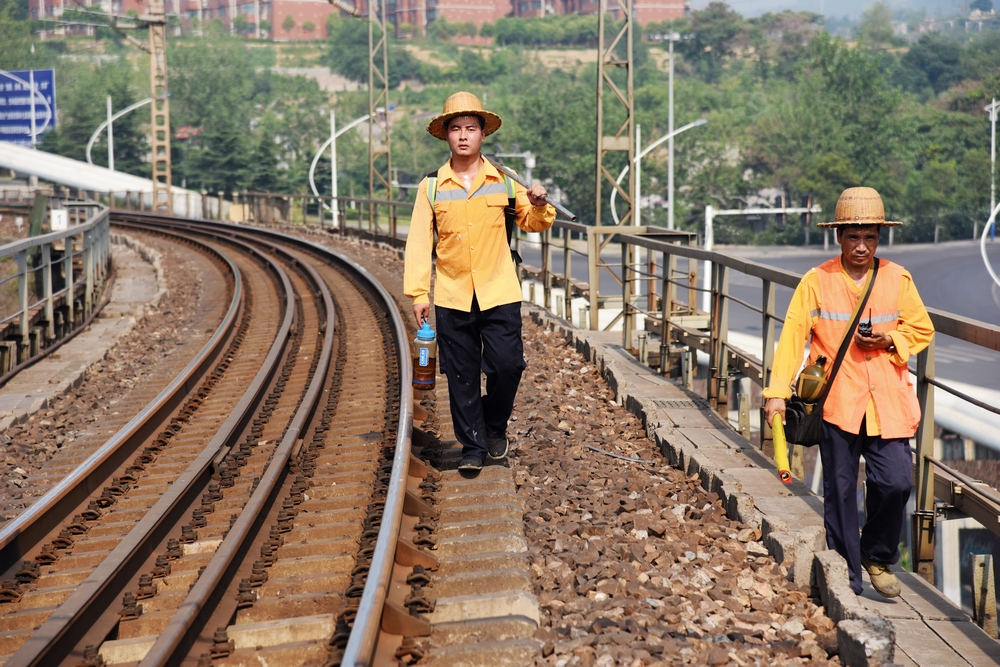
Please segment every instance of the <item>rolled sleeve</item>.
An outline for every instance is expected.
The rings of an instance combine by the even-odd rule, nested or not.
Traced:
[[[430,303],[430,291],[432,264],[433,236],[433,211],[425,194],[427,182],[426,177],[419,185],[418,193],[414,207],[406,243],[404,259],[404,294],[412,299],[414,304]]]
[[[520,228],[527,232],[541,232],[550,228],[555,220],[556,214],[555,208],[548,204],[541,206],[534,206],[527,197],[527,189],[519,184],[515,184],[517,223]]]
[[[815,270],[809,270],[801,280],[792,297],[781,332],[768,387],[761,393],[765,399],[778,398],[789,400],[792,396],[791,386],[802,365],[806,345],[819,309],[819,281]]]
[[[901,279],[898,302],[899,306],[899,316],[896,329],[887,333],[893,342],[897,352],[889,354],[890,362],[897,366],[905,366],[911,356],[920,352],[928,346],[934,335],[933,325],[909,272],[904,271]]]

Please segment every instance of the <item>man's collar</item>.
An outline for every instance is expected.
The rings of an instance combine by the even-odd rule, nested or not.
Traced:
[[[491,177],[497,181],[502,180],[502,176],[497,168],[480,153],[480,159],[482,162],[481,171],[487,179]],[[442,183],[450,179],[461,185],[452,168],[451,163],[451,158],[439,169],[439,179]]]

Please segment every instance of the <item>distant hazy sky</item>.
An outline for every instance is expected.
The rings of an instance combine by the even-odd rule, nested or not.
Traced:
[[[731,0],[728,4],[744,16],[756,16],[770,11],[779,12],[784,10],[821,12],[832,18],[845,16],[857,18],[865,8],[873,4],[872,0]],[[888,4],[894,9],[903,8],[919,9],[923,7],[930,16],[941,14],[948,15],[959,12],[963,6],[961,0],[889,0]],[[692,5],[696,10],[707,6],[709,0],[693,0]]]

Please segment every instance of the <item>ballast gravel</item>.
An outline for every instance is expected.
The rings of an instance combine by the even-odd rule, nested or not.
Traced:
[[[639,420],[614,402],[614,396],[597,370],[559,336],[524,318],[526,365],[508,434],[512,444],[510,463],[519,492],[527,502],[525,521],[535,591],[541,603],[542,626],[535,636],[543,643],[542,665],[595,667],[671,665],[837,665],[835,626],[808,593],[787,579],[787,570],[775,562],[760,542],[760,532],[727,518],[717,496],[700,488],[697,476],[690,477],[666,464],[644,432]],[[618,455],[652,463],[628,462],[588,449],[588,445]]]

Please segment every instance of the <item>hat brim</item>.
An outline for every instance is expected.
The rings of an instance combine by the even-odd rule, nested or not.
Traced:
[[[489,136],[501,127],[502,122],[501,119],[497,114],[483,110],[461,110],[440,115],[432,119],[427,127],[427,131],[433,136],[441,140],[447,140],[447,123],[454,118],[464,116],[479,116],[483,118],[485,122],[483,130],[484,136]]]
[[[817,227],[826,228],[833,228],[846,225],[866,226],[873,225],[884,226],[888,227],[901,226],[905,223],[898,221],[894,221],[882,220],[878,221],[868,220],[859,220],[855,221],[838,221],[817,223]]]

